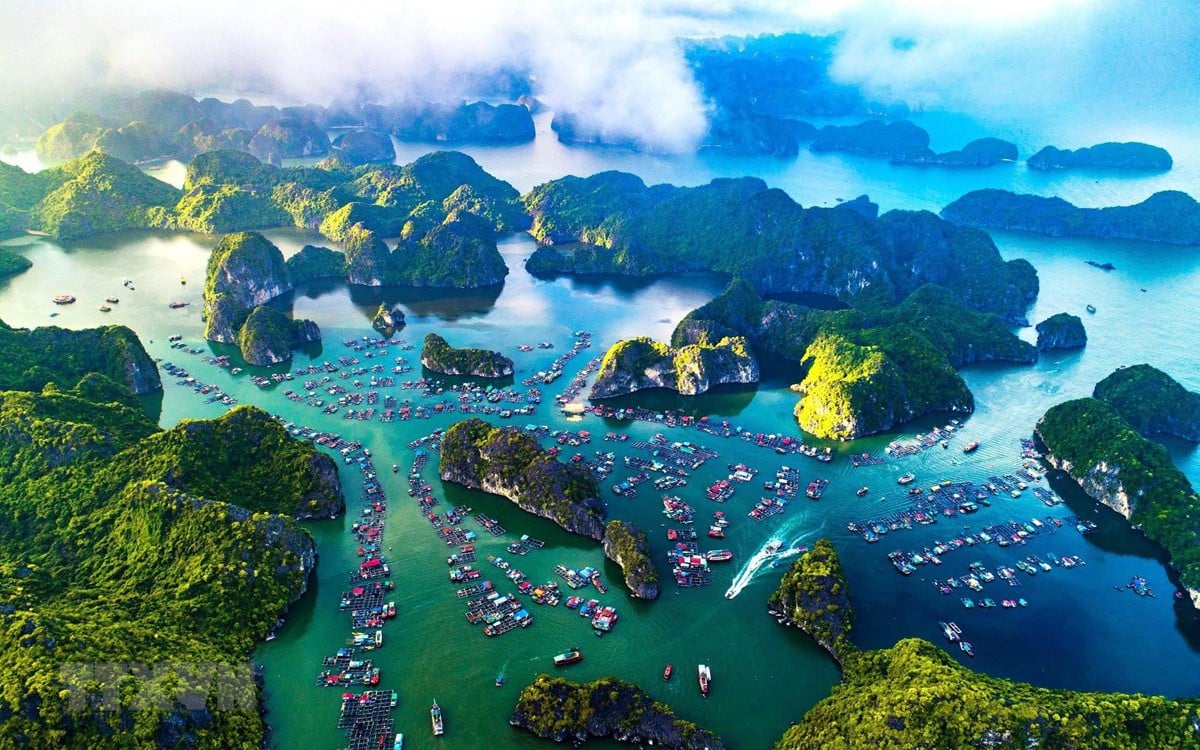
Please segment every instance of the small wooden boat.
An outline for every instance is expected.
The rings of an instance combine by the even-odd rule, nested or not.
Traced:
[[[1091,304],[1087,304],[1086,307],[1087,312],[1093,314],[1096,312],[1096,308]]]
[[[663,678],[664,681],[669,681],[673,674],[673,664],[669,663],[664,667]]]
[[[98,309],[102,312],[109,312],[113,309],[110,306],[106,305],[101,305]]]

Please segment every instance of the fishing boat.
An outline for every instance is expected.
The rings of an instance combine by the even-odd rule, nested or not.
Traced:
[[[901,476],[897,479],[897,483],[901,485],[905,485],[909,484],[915,480],[915,474],[910,472]]]
[[[706,559],[710,562],[724,562],[732,560],[733,554],[731,550],[721,550],[713,550],[706,553],[705,554]]]
[[[869,487],[865,486],[861,486],[856,492],[856,496],[862,497],[869,493]]]
[[[959,633],[952,629],[948,623],[942,622],[938,622],[946,639],[951,642],[955,642],[959,640]]]
[[[396,733],[393,746],[393,750],[403,750],[403,733]]]
[[[432,728],[434,736],[441,736],[444,732],[444,726],[442,712],[435,699],[431,707],[431,716]]]
[[[113,296],[105,297],[105,301],[110,304],[116,304],[119,302],[119,298]]]
[[[711,675],[710,668],[704,664],[700,664],[698,667],[698,680],[700,691],[703,696],[707,697],[710,689]]]
[[[556,667],[561,667],[576,663],[584,659],[582,654],[576,647],[553,657],[553,662]]]
[[[963,446],[963,453],[970,453],[976,450],[979,446],[979,442],[977,440],[973,440]]]
[[[663,676],[663,681],[669,681],[673,674],[673,664],[669,663],[665,665]]]
[[[73,304],[77,299],[72,295],[68,294],[58,294],[53,297],[52,300],[54,304],[60,305]]]
[[[191,303],[184,301],[173,301],[168,304],[169,309],[178,309],[186,307]]]
[[[1087,312],[1093,314],[1096,312],[1096,308],[1091,304],[1087,304],[1086,307]]]
[[[98,309],[102,312],[109,312],[113,309],[110,306],[106,305],[100,305]]]

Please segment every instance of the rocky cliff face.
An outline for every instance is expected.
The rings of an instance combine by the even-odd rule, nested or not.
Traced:
[[[454,424],[443,436],[440,479],[508,498],[525,511],[553,521],[566,530],[600,541],[604,538],[606,509],[599,497],[599,487],[590,471],[581,466],[559,462],[541,448],[533,437],[515,428],[497,429],[477,418]]]
[[[240,232],[227,235],[220,241],[210,257],[206,274],[206,291],[228,294],[243,307],[250,308],[264,304],[292,290],[293,285],[282,254],[276,246],[257,232]]]
[[[253,365],[266,366],[280,363],[292,359],[292,350],[304,344],[320,340],[320,332],[317,324],[309,320],[294,321],[282,313],[266,306],[258,306],[250,313],[238,333],[237,342],[246,361]]]
[[[1077,349],[1085,347],[1088,339],[1081,318],[1067,313],[1058,313],[1037,324],[1037,348],[1042,351],[1046,351],[1058,349]]]
[[[742,337],[725,338],[712,345],[693,344],[674,349],[645,337],[640,337],[619,342],[609,349],[604,358],[589,397],[595,399],[617,396],[648,388],[664,388],[676,391],[683,395],[694,395],[705,392],[714,385],[736,383],[756,383],[759,379],[758,362]]]
[[[633,597],[648,600],[656,599],[659,595],[658,574],[653,564],[648,542],[644,531],[633,524],[619,520],[612,520],[606,527],[603,545],[606,557],[619,565],[623,570],[625,584]]]
[[[1045,460],[1053,466],[1067,472],[1092,498],[1121,515],[1149,538],[1165,548],[1182,584],[1192,590],[1200,590],[1200,547],[1194,534],[1180,532],[1194,527],[1194,517],[1200,509],[1200,498],[1186,477],[1175,465],[1165,448],[1145,438],[1108,403],[1097,398],[1083,398],[1059,404],[1051,408],[1037,423],[1034,434],[1044,446]]]

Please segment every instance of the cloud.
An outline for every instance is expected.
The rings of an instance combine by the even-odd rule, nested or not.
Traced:
[[[49,94],[65,98],[78,85],[115,85],[224,93],[259,92],[278,102],[305,103],[366,94],[385,102],[469,97],[471,76],[502,68],[532,73],[540,95],[551,107],[579,111],[584,124],[618,138],[634,138],[655,151],[689,151],[703,134],[706,104],[674,41],[676,37],[797,31],[839,35],[832,75],[879,100],[918,103],[1012,124],[1036,118],[1147,117],[1196,118],[1200,103],[1200,17],[1195,0],[1003,0],[631,0],[523,1],[467,0],[433,3],[362,0],[341,3],[223,0],[189,3],[136,0],[102,3],[79,0],[2,0],[0,16],[0,103]]]
[[[163,88],[196,92],[260,92],[290,103],[323,102],[368,91],[383,102],[451,100],[467,95],[470,76],[498,69],[526,70],[538,78],[541,96],[552,106],[580,110],[586,123],[618,137],[630,136],[657,150],[690,150],[704,131],[704,109],[700,94],[672,40],[676,26],[646,12],[635,2],[495,2],[413,3],[373,0],[329,4],[218,0],[183,4],[146,0],[97,3],[62,0],[9,0],[0,7],[0,97],[27,97],[50,91],[66,92],[81,84]]]

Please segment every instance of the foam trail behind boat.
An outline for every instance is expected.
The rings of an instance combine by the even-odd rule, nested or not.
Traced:
[[[774,560],[779,560],[794,556],[800,553],[800,543],[818,533],[823,527],[823,523],[818,528],[802,533],[776,552],[769,552],[768,545],[773,541],[785,542],[789,534],[782,531],[770,539],[749,559],[735,576],[729,588],[725,594],[725,598],[733,599],[764,570],[770,570],[770,563]]]

